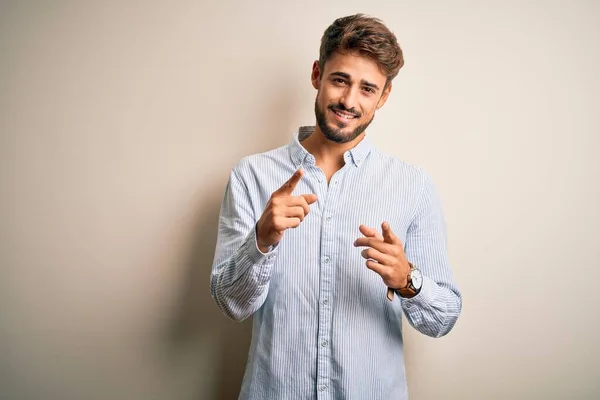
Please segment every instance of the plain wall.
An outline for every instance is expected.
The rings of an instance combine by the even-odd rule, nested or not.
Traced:
[[[600,136],[600,2],[592,1],[322,1],[272,2],[148,2],[2,1],[0,13],[0,399],[233,399],[239,389],[249,344],[250,324],[227,321],[209,297],[209,276],[215,245],[218,211],[230,169],[242,156],[288,144],[297,125],[314,123],[314,95],[309,76],[323,30],[337,17],[360,12],[380,17],[396,33],[407,62],[395,81],[391,97],[367,133],[376,146],[430,172],[444,203],[452,267],[464,297],[463,312],[454,330],[442,339],[431,339],[405,328],[409,388],[412,399],[588,399],[600,397],[599,299]]]

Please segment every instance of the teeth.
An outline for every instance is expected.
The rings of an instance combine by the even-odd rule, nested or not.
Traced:
[[[345,119],[350,119],[354,118],[354,115],[344,113],[337,111],[335,111],[336,114]]]

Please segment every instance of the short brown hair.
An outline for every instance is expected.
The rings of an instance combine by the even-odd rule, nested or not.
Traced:
[[[386,86],[390,83],[404,64],[403,54],[395,36],[379,19],[360,14],[337,18],[325,31],[321,40],[319,59],[319,68],[323,71],[325,63],[334,52],[346,53],[351,52],[357,52],[361,55],[367,57],[376,62],[383,74],[387,77]]]

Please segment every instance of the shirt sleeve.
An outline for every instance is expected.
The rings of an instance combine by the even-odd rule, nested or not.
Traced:
[[[231,172],[226,188],[220,211],[217,241],[211,275],[211,295],[218,306],[225,315],[234,320],[240,321],[252,315],[263,303],[267,295],[271,271],[278,251],[277,246],[271,246],[269,253],[262,253],[258,248],[256,238],[256,227],[257,219],[254,214],[250,196],[244,183],[239,177],[234,168]]]
[[[442,207],[431,178],[424,172],[423,177],[423,187],[414,217],[408,230],[405,246],[406,255],[408,260],[421,270],[423,277],[423,283],[419,294],[411,298],[402,298],[402,306],[409,323],[420,332],[432,337],[439,337],[448,333],[454,326],[460,314],[462,306],[462,297],[453,277],[447,253],[446,230]]]

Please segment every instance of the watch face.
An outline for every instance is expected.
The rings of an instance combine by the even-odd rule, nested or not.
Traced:
[[[421,288],[423,280],[420,270],[416,269],[415,269],[411,271],[411,281],[416,290],[418,290]]]

